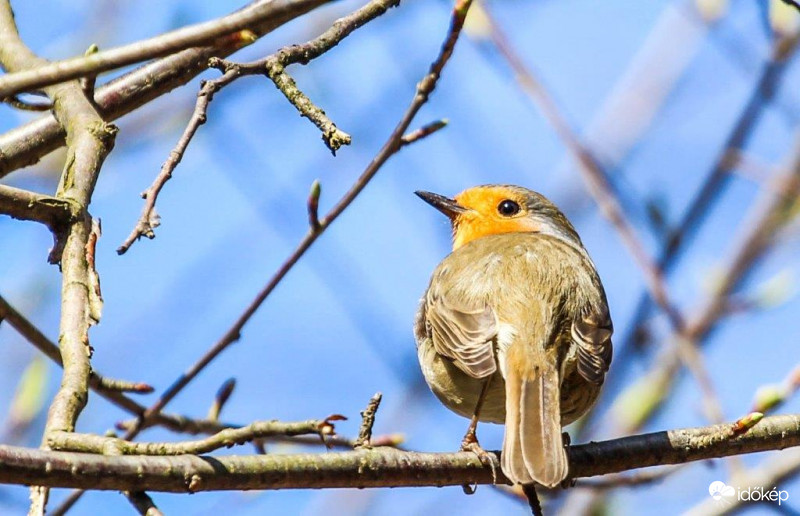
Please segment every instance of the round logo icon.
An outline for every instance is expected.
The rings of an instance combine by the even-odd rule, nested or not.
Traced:
[[[728,498],[735,495],[735,489],[731,486],[727,485],[721,481],[713,481],[709,486],[709,493],[715,501],[720,501],[724,498]]]

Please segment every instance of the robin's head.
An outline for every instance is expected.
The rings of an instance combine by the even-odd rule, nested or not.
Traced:
[[[522,187],[510,185],[484,185],[465,190],[452,199],[433,193],[421,191],[415,192],[418,196],[443,213],[451,220],[453,231],[453,250],[475,239],[494,234],[518,232],[535,232],[549,234],[580,245],[580,240],[575,230],[571,224],[556,206],[540,194]]]

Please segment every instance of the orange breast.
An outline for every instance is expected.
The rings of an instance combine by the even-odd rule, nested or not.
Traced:
[[[479,213],[472,213],[468,212],[460,216],[454,228],[454,232],[453,251],[473,240],[490,235],[518,232],[535,232],[539,230],[538,224],[534,221],[527,217],[509,219],[497,218],[490,216],[486,216]]]

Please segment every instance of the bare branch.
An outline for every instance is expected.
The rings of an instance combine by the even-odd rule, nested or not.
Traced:
[[[235,389],[236,383],[235,378],[228,378],[220,387],[217,392],[213,403],[209,410],[207,417],[208,420],[217,421],[222,409],[229,399]]]
[[[114,379],[106,377],[92,371],[89,381],[90,387],[97,392],[122,408],[133,414],[141,414],[145,408],[133,401],[118,394],[124,392],[149,393],[153,391],[153,387],[145,383]],[[0,319],[8,323],[21,335],[55,363],[63,367],[59,348],[37,328],[7,302],[4,298],[0,295]]]
[[[19,220],[36,221],[44,224],[55,233],[61,232],[68,223],[78,216],[77,206],[66,199],[58,198],[0,184],[0,214],[7,215]]]
[[[0,78],[0,99],[25,91],[33,90],[85,76],[94,75],[107,71],[170,54],[189,48],[213,43],[216,39],[226,36],[232,36],[239,39],[239,47],[251,43],[252,39],[248,37],[241,38],[236,32],[257,25],[275,14],[277,3],[287,3],[280,0],[256,0],[240,10],[218,19],[186,27],[135,43],[82,56],[46,64],[41,64],[31,69],[9,74]]]
[[[449,119],[442,119],[430,123],[420,128],[410,132],[404,135],[401,140],[402,145],[408,145],[428,136],[444,128],[449,123]]]
[[[64,85],[45,87],[44,91],[53,103],[55,114],[65,131],[68,152],[56,197],[68,200],[75,205],[78,216],[65,227],[66,238],[57,241],[50,257],[51,262],[60,262],[62,274],[61,320],[60,325],[59,348],[63,366],[62,382],[51,404],[44,430],[45,438],[42,446],[46,447],[46,435],[55,432],[73,432],[78,416],[87,403],[91,373],[90,359],[89,328],[98,321],[99,311],[98,281],[92,266],[90,241],[94,232],[88,209],[102,164],[113,147],[117,128],[103,121],[76,81]],[[0,62],[8,72],[22,71],[45,65],[46,61],[35,55],[19,38],[9,0],[1,0],[0,5]],[[31,490],[30,515],[44,514],[48,496],[47,488],[35,485]]]
[[[266,74],[285,97],[300,113],[304,117],[311,121],[322,133],[322,139],[334,155],[341,146],[350,144],[352,140],[349,134],[339,129],[333,121],[327,116],[325,112],[310,100],[308,96],[298,88],[295,81],[285,70],[284,66],[272,61],[266,61],[265,66]]]
[[[133,492],[127,491],[123,493],[142,516],[163,516],[163,513],[158,508],[150,497],[144,491]]]
[[[508,482],[501,474],[498,452],[489,452],[486,463],[471,452],[441,453],[409,452],[384,448],[375,448],[339,453],[285,455],[276,454],[245,456],[103,456],[82,453],[47,451],[0,445],[0,483],[36,483],[56,487],[89,487],[102,490],[189,492],[220,490],[361,487],[460,486],[464,484],[491,484],[496,474],[498,484]],[[800,446],[800,414],[766,417],[746,433],[734,436],[731,424],[659,432],[569,447],[570,478],[582,478],[659,465],[676,464],[734,455]]]
[[[4,101],[14,108],[25,111],[39,112],[48,111],[53,107],[51,103],[32,103],[24,101],[15,95],[6,98]]]
[[[322,436],[335,434],[332,421],[339,417],[334,417],[323,420],[311,420],[298,422],[265,421],[252,423],[243,427],[225,429],[207,438],[195,441],[175,442],[134,442],[118,438],[87,434],[60,432],[53,433],[48,436],[48,442],[51,448],[55,450],[101,454],[109,456],[124,455],[196,455],[210,452],[221,448],[239,445],[258,439],[276,436],[294,436],[311,434]]]
[[[227,56],[241,47],[241,39],[237,37],[216,39],[212,45],[185,50],[145,65],[112,81],[96,90],[95,104],[105,120],[114,120],[136,109],[179,86],[186,84],[201,72],[207,69],[209,58]],[[43,156],[64,144],[65,132],[53,115],[48,115],[0,135],[0,178],[17,169],[35,163]],[[273,12],[261,22],[249,28],[250,32],[259,37],[329,1],[327,0],[273,0],[269,5]]]
[[[368,4],[335,22],[332,27],[316,38],[304,44],[286,47],[266,58],[250,63],[232,63],[216,57],[208,59],[208,65],[224,72],[218,79],[203,81],[192,116],[182,135],[150,187],[142,193],[145,203],[141,214],[133,230],[117,250],[118,254],[124,254],[132,244],[143,236],[151,239],[155,237],[154,229],[161,223],[155,207],[159,194],[179,163],[199,127],[206,122],[209,104],[218,91],[243,76],[258,75],[269,75],[269,69],[282,70],[278,80],[295,82],[282,71],[288,65],[300,62],[304,64],[332,49],[355,30],[386,12],[389,8],[398,5],[400,0],[372,0]],[[341,145],[350,143],[350,136],[336,129],[335,125],[295,87],[296,93],[287,93],[288,90],[282,90],[297,108],[323,131],[323,138],[334,153]],[[305,100],[298,104],[293,100],[298,94]]]

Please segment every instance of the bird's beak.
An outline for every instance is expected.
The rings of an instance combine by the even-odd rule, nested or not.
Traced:
[[[453,219],[458,215],[468,211],[468,209],[460,205],[454,200],[438,194],[424,191],[416,191],[415,194],[423,200],[441,212],[449,218]]]

